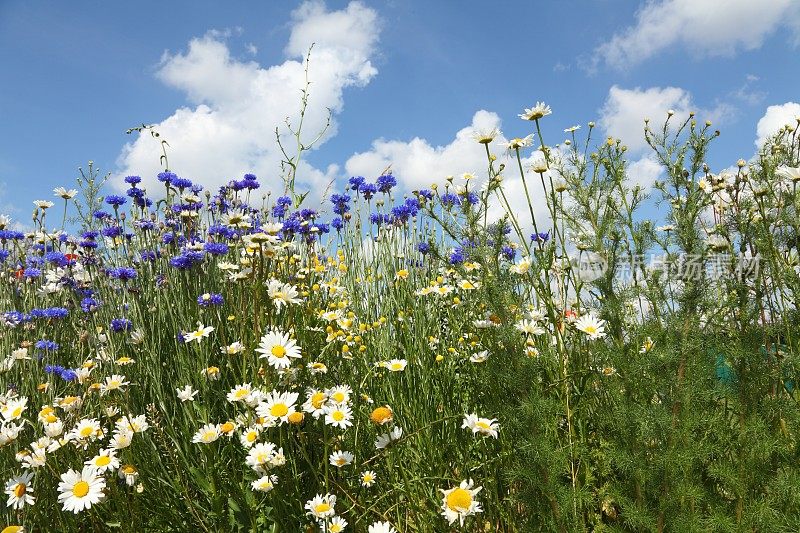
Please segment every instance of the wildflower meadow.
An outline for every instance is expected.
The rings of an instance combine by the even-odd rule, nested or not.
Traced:
[[[254,174],[235,176],[222,188],[210,190],[170,166],[168,142],[162,144],[160,190],[145,190],[139,175],[111,179],[90,163],[77,179],[36,200],[30,231],[19,231],[7,216],[0,217],[0,460],[5,498],[1,531],[228,531],[277,532],[780,531],[800,531],[799,295],[800,291],[800,142],[797,123],[786,125],[753,157],[716,170],[705,163],[719,133],[704,119],[671,113],[643,124],[643,135],[665,173],[650,193],[632,182],[622,141],[597,137],[593,124],[567,128],[568,143],[549,145],[543,126],[562,128],[557,110],[538,102],[512,127],[522,135],[501,144],[498,130],[474,131],[474,150],[486,155],[485,169],[432,182],[429,188],[398,194],[403,177],[385,169],[332,184],[319,201],[294,187],[306,144],[283,151],[283,190],[266,191]],[[520,177],[529,209],[511,210],[504,179]],[[645,201],[657,202],[659,222],[642,213]],[[548,217],[534,211],[533,198],[544,198]],[[145,125],[131,134],[158,135]]]

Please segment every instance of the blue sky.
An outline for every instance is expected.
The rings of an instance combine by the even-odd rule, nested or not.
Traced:
[[[723,131],[709,162],[717,171],[754,152],[756,139],[800,115],[800,55],[800,4],[791,0],[729,0],[723,12],[715,0],[526,2],[429,2],[425,1],[296,3],[282,2],[72,2],[5,0],[0,3],[0,65],[4,74],[0,89],[0,210],[23,222],[28,219],[34,198],[51,198],[54,186],[73,186],[77,168],[91,158],[99,167],[116,175],[135,173],[151,181],[158,169],[158,151],[150,141],[125,134],[126,128],[143,122],[158,124],[171,146],[173,171],[209,185],[218,185],[251,170],[274,188],[280,183],[272,130],[296,110],[301,54],[312,40],[317,43],[312,60],[311,128],[323,123],[325,105],[334,108],[335,127],[301,170],[303,185],[316,189],[354,173],[376,176],[388,162],[409,189],[458,173],[483,170],[481,147],[468,141],[473,126],[498,125],[508,137],[525,136],[531,125],[516,118],[523,108],[542,100],[554,109],[545,124],[545,141],[552,145],[566,138],[563,128],[596,120],[600,136],[611,134],[629,142],[635,179],[649,185],[658,174],[639,137],[643,116],[657,118],[667,107],[711,119]]]

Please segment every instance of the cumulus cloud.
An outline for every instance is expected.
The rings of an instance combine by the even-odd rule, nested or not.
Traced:
[[[781,128],[786,125],[791,124],[797,127],[797,120],[800,120],[800,104],[793,102],[788,102],[781,105],[773,105],[768,107],[763,117],[758,121],[756,130],[757,130],[756,148],[760,148],[769,136],[774,135]]]
[[[285,48],[286,59],[283,63],[266,67],[256,62],[237,59],[232,53],[225,32],[213,31],[191,40],[186,51],[165,53],[156,72],[159,80],[185,94],[189,104],[156,124],[155,128],[169,144],[168,152],[170,168],[180,175],[212,187],[240,178],[244,173],[255,172],[268,189],[277,190],[283,188],[279,173],[281,156],[275,138],[275,127],[283,128],[286,117],[296,125],[298,121],[299,95],[304,83],[304,58],[313,42],[310,73],[310,105],[303,124],[307,143],[325,126],[328,108],[334,114],[334,122],[327,136],[335,134],[335,116],[342,111],[344,105],[343,92],[348,87],[365,85],[378,73],[371,61],[376,50],[379,20],[375,11],[355,1],[338,11],[329,11],[322,2],[306,2],[293,12],[290,37]],[[139,174],[152,191],[157,191],[155,177],[159,170],[159,142],[146,134],[123,147],[117,162],[120,175]],[[323,171],[302,164],[297,180],[298,190],[313,189],[318,190],[338,172],[335,166]]]
[[[600,111],[599,123],[608,135],[621,139],[628,147],[630,152],[635,155],[647,150],[647,145],[644,136],[644,119],[650,118],[652,124],[660,124],[666,119],[668,110],[672,109],[676,114],[676,118],[683,120],[692,110],[700,120],[723,121],[731,115],[733,108],[725,103],[720,103],[711,109],[700,108],[693,103],[691,94],[682,88],[674,87],[660,87],[625,89],[615,85],[610,88],[608,96]]]
[[[794,0],[727,0],[723,3],[716,0],[655,0],[646,2],[636,13],[635,23],[596,48],[591,63],[594,68],[604,63],[616,68],[630,67],[644,61],[665,49],[675,46],[681,46],[695,54],[713,56],[733,56],[739,49],[750,50],[761,46],[765,38],[783,26],[788,28],[796,42],[800,33],[800,5]]]

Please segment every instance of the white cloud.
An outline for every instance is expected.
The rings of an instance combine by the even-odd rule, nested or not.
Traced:
[[[632,162],[628,166],[629,186],[639,185],[646,191],[650,190],[655,182],[663,174],[663,167],[652,154],[648,154]]]
[[[764,115],[757,124],[757,133],[756,148],[760,148],[768,137],[775,134],[781,128],[786,125],[791,124],[797,127],[796,120],[800,120],[800,104],[793,102],[788,102],[781,105],[773,105],[768,107]]]
[[[795,41],[800,34],[800,4],[794,0],[724,0],[653,0],[645,3],[637,12],[635,24],[616,34],[612,38],[595,49],[592,65],[596,68],[601,62],[616,68],[623,68],[637,64],[670,47],[682,46],[693,54],[716,56],[731,56],[741,49],[749,50],[759,48],[766,37],[783,25],[793,32]]]
[[[343,92],[346,87],[366,85],[377,73],[370,60],[376,49],[379,21],[375,11],[355,1],[340,11],[328,11],[322,2],[303,3],[292,15],[291,34],[285,50],[287,58],[282,64],[264,67],[253,61],[242,61],[233,56],[226,40],[228,33],[213,31],[200,38],[192,39],[186,52],[164,54],[156,76],[165,83],[185,93],[191,107],[182,107],[154,127],[169,144],[168,153],[171,171],[210,187],[219,186],[250,171],[257,174],[267,189],[277,190],[283,187],[278,175],[281,159],[274,132],[276,127],[283,127],[286,118],[297,124],[300,90],[304,83],[304,60],[310,46],[314,43],[310,69],[310,105],[304,119],[305,141],[312,139],[324,126],[329,108],[335,115],[343,110]],[[153,193],[162,190],[154,178],[159,171],[159,142],[147,135],[142,135],[125,146],[118,159],[119,175],[138,174]],[[338,169],[332,167],[324,172],[302,164],[297,180],[299,190],[322,188]],[[327,136],[335,134],[335,121]]]
[[[673,121],[684,120],[690,112],[694,111],[699,120],[716,122],[726,119],[731,115],[733,108],[725,103],[719,103],[713,109],[705,110],[694,105],[691,94],[682,88],[674,87],[660,87],[624,89],[615,85],[610,88],[608,96],[600,112],[599,124],[608,135],[621,139],[634,156],[648,149],[644,136],[644,118],[651,119],[651,127],[659,127],[667,117],[667,111],[671,109],[676,113]]]

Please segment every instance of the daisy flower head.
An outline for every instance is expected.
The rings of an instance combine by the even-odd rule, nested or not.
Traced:
[[[518,115],[522,119],[531,121],[540,119],[552,113],[551,107],[542,102],[538,102],[531,108],[526,108],[523,113]]]
[[[271,279],[268,284],[267,291],[275,306],[279,314],[283,307],[288,305],[301,303],[302,299],[298,298],[299,294],[296,288],[292,285],[287,283],[283,283],[275,279]]]
[[[76,514],[95,505],[103,499],[104,495],[103,491],[106,485],[104,478],[98,475],[96,469],[86,465],[81,472],[76,471],[71,469],[65,473],[61,475],[61,481],[58,486],[59,494],[58,501],[63,503],[63,511],[71,511]]]
[[[339,468],[352,464],[354,458],[354,454],[348,451],[334,451],[329,457],[329,461],[332,466]]]
[[[192,386],[187,384],[182,389],[176,388],[178,399],[182,402],[193,401],[195,397],[199,391],[193,389]]]
[[[106,394],[112,391],[117,390],[124,391],[125,387],[130,384],[126,380],[126,376],[122,375],[113,374],[112,376],[107,377],[105,381],[101,386],[101,394]]]
[[[7,507],[19,510],[26,505],[32,505],[36,502],[33,493],[33,487],[31,483],[34,473],[29,471],[17,476],[14,476],[6,482],[4,493],[8,496]]]
[[[533,145],[533,134],[529,134],[528,136],[521,138],[514,138],[505,143],[504,142],[504,147],[511,152],[513,152],[518,149],[529,147]]]
[[[220,379],[221,375],[220,368],[216,366],[211,366],[201,370],[200,374],[206,376],[210,380],[215,381]]]
[[[118,419],[115,424],[117,431],[130,431],[136,433],[141,433],[145,431],[150,427],[144,414],[136,416],[129,415],[123,416]]]
[[[294,340],[290,338],[289,334],[275,329],[262,336],[259,346],[255,351],[262,354],[258,357],[268,359],[268,364],[276,369],[284,369],[291,366],[291,358],[301,358],[301,350]]]
[[[80,441],[92,441],[103,436],[103,431],[100,426],[99,421],[95,419],[84,419],[79,421],[77,425],[73,429],[68,436],[70,439],[74,439]]]
[[[306,513],[312,516],[317,520],[321,521],[333,516],[335,513],[336,496],[331,494],[322,495],[318,494],[306,503],[305,508],[309,511]]]
[[[266,493],[272,490],[277,482],[277,476],[273,475],[265,475],[251,483],[251,487],[256,491]]]
[[[451,526],[457,519],[463,528],[465,518],[476,513],[483,512],[480,503],[475,500],[475,497],[482,488],[482,487],[473,488],[473,482],[471,479],[460,482],[460,486],[445,490],[440,489],[443,494],[442,514]]]
[[[352,389],[347,385],[340,385],[332,388],[326,391],[327,396],[330,401],[337,404],[344,404],[349,403],[352,393]]]
[[[137,469],[131,464],[127,464],[120,467],[118,471],[118,478],[124,481],[127,486],[133,486],[136,482],[138,478],[139,474]]]
[[[243,431],[240,436],[240,441],[243,447],[247,448],[251,448],[257,441],[260,435],[261,429],[257,426],[250,426]]]
[[[389,361],[382,361],[377,365],[384,368],[392,372],[400,372],[406,369],[407,363],[406,359],[393,359]]]
[[[118,431],[113,434],[110,440],[110,447],[116,450],[124,449],[130,446],[134,433],[133,431],[123,429]]]
[[[382,521],[378,521],[369,526],[368,533],[397,533],[397,530],[388,522]]]
[[[263,402],[259,404],[256,410],[257,414],[262,417],[273,423],[288,423],[288,418],[295,410],[295,404],[298,397],[298,393],[288,392],[279,392],[275,390],[267,394]]]
[[[249,451],[245,463],[258,473],[265,473],[273,464],[276,454],[275,444],[268,442],[256,443]]]
[[[333,404],[325,408],[325,423],[344,430],[351,426],[352,426],[352,412],[349,406],[342,404]]]
[[[376,481],[376,472],[368,470],[361,473],[360,478],[361,485],[368,488],[374,485]]]
[[[206,326],[204,327],[202,323],[198,322],[198,328],[194,331],[184,334],[183,337],[185,342],[188,343],[195,340],[198,344],[205,338],[209,336],[211,332],[215,329],[213,326]]]
[[[485,362],[488,358],[489,354],[487,350],[485,350],[474,354],[470,356],[470,362],[475,363],[481,363]]]
[[[120,463],[116,456],[116,450],[112,448],[108,449],[101,449],[95,457],[85,462],[85,465],[95,468],[97,472],[101,474],[109,470],[114,470],[119,468]]]
[[[325,533],[339,533],[343,532],[348,523],[345,519],[340,516],[335,516],[325,525],[321,525],[321,530]]]
[[[303,411],[312,415],[316,420],[325,413],[325,407],[328,397],[325,391],[314,389],[309,389],[307,392],[307,399],[302,406]]]
[[[392,409],[387,405],[376,407],[370,414],[370,419],[374,424],[378,425],[382,425],[387,424],[392,422],[394,414]]]
[[[593,340],[604,337],[606,335],[605,330],[605,320],[596,317],[593,313],[589,313],[580,317],[574,324],[576,329],[586,334],[589,339]]]
[[[232,403],[241,402],[246,402],[250,396],[252,392],[252,387],[250,383],[245,383],[237,386],[230,390],[226,397],[228,401]]]
[[[379,435],[375,442],[375,446],[377,450],[384,449],[388,446],[393,442],[398,440],[402,437],[403,431],[401,427],[396,426],[388,433]]]
[[[24,397],[12,399],[5,403],[0,412],[6,422],[19,419],[27,406],[28,399]]]
[[[481,144],[487,144],[491,143],[494,139],[501,135],[501,131],[495,127],[485,129],[476,129],[473,133],[473,139],[477,142]]]
[[[192,438],[192,443],[199,443],[208,444],[214,442],[219,438],[221,433],[219,425],[209,423],[201,427]]]
[[[466,414],[463,420],[462,429],[469,429],[475,434],[479,433],[493,437],[496,439],[498,436],[499,425],[496,423],[496,419],[490,419],[478,417],[476,414]]]
[[[243,352],[245,349],[244,345],[239,341],[237,341],[221,348],[221,353],[228,355],[235,355]]]

